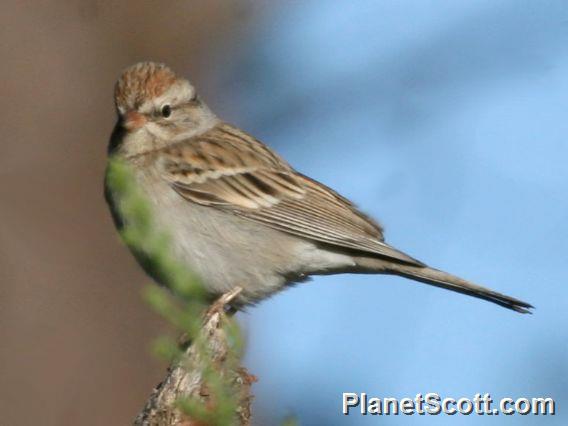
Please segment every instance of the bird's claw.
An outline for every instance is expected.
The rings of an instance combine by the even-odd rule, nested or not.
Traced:
[[[230,303],[243,291],[242,287],[236,286],[231,290],[225,293],[214,302],[207,310],[205,316],[206,320],[212,317],[216,313],[220,314],[224,314],[226,306]]]

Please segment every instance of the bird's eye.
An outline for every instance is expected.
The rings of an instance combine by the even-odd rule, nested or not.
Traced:
[[[171,114],[171,106],[166,104],[166,105],[163,106],[161,110],[161,113],[164,118],[168,118]]]

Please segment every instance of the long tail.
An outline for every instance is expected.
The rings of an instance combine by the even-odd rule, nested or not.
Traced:
[[[410,264],[374,257],[356,257],[356,267],[344,272],[369,273],[384,273],[397,275],[421,282],[478,298],[489,301],[509,309],[522,313],[531,313],[529,309],[534,308],[531,304],[475,284],[463,279],[445,272],[429,267],[418,261],[414,264]]]
[[[426,266],[422,267],[402,264],[390,263],[388,267],[388,272],[432,285],[492,302],[501,306],[522,313],[531,313],[529,309],[535,308],[528,303],[475,284],[445,272]]]

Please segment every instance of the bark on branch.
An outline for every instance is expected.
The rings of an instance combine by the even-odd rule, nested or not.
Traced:
[[[183,398],[190,398],[195,401],[200,401],[203,407],[209,410],[215,410],[214,396],[208,390],[203,371],[203,355],[193,344],[186,349],[182,360],[174,363],[169,367],[166,377],[153,391],[142,410],[137,416],[134,422],[134,426],[164,426],[169,425],[202,426],[216,423],[212,422],[205,423],[191,418],[180,409],[178,402]],[[250,387],[256,379],[230,355],[231,346],[223,326],[226,316],[224,307],[242,290],[238,288],[222,296],[206,313],[200,333],[210,351],[206,351],[211,358],[209,362],[222,378],[227,379],[237,403],[233,424],[241,426],[250,426],[252,397]]]

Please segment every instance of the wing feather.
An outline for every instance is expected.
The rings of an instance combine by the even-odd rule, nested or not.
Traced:
[[[269,227],[304,238],[336,246],[391,258],[409,264],[418,265],[422,263],[384,243],[382,228],[370,218],[359,211],[351,202],[334,191],[318,182],[296,172],[282,159],[260,142],[240,130],[226,124],[220,124],[207,132],[167,148],[160,153],[163,175],[180,195],[192,202],[228,211],[238,216],[261,223]]]

